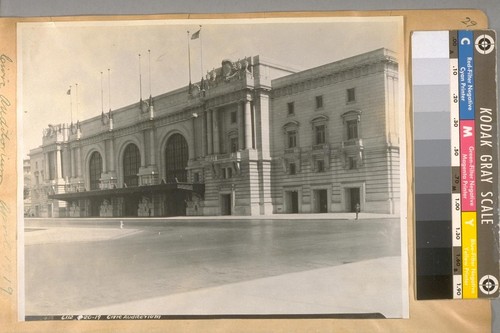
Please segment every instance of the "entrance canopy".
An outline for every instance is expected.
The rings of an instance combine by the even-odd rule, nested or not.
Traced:
[[[49,198],[58,200],[69,201],[80,199],[96,198],[101,197],[107,197],[120,195],[143,194],[178,191],[189,192],[197,194],[202,197],[204,196],[205,184],[178,182],[180,183],[168,183],[164,184],[140,186],[98,190],[74,192],[62,193],[49,195]]]

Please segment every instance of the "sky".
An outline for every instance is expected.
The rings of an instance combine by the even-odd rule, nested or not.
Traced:
[[[351,18],[291,19],[186,20],[91,22],[24,23],[18,28],[19,52],[19,114],[23,124],[22,142],[23,156],[27,156],[29,150],[41,146],[43,129],[49,124],[69,123],[100,115],[102,110],[115,109],[140,101],[139,72],[142,78],[142,97],[155,96],[187,85],[189,81],[189,62],[193,82],[197,82],[207,71],[220,66],[223,59],[237,60],[249,56],[259,55],[272,59],[277,63],[299,69],[311,68],[383,47],[397,51],[403,44],[402,20],[394,18]],[[188,31],[192,34],[200,29],[201,24],[200,39],[188,39]],[[190,48],[190,62],[188,60],[188,40]],[[67,94],[71,85],[71,95]]]

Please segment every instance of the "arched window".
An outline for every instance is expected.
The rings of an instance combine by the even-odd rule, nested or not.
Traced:
[[[166,157],[166,178],[167,182],[175,182],[176,180],[180,182],[187,182],[187,171],[186,169],[189,157],[188,152],[188,145],[186,139],[180,134],[173,134],[167,141],[165,157]]]
[[[138,176],[140,165],[141,164],[140,157],[140,153],[138,147],[134,144],[129,144],[126,148],[124,152],[123,159],[123,168],[124,182],[128,187],[135,186],[139,186]]]
[[[360,129],[361,111],[357,110],[351,110],[341,115],[344,125],[345,129],[344,130],[344,136],[343,134],[344,141],[354,141],[360,138]]]
[[[323,115],[320,115],[311,120],[311,122],[314,136],[313,137],[313,147],[322,149],[322,145],[324,145],[328,140],[328,117]]]
[[[100,180],[102,171],[102,158],[99,152],[93,152],[90,159],[89,166],[89,167],[90,190],[95,190],[99,189]]]
[[[300,145],[298,141],[299,133],[299,127],[300,123],[296,121],[290,121],[285,124],[282,128],[285,135],[284,139],[285,139],[284,145],[285,149],[292,149],[293,152],[293,148],[300,147]]]

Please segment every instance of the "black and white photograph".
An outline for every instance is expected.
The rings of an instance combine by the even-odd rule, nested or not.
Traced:
[[[21,320],[95,319],[244,318],[249,317],[408,318],[407,222],[403,21],[402,17],[367,17],[131,20],[113,21],[26,22],[18,25],[18,77],[19,161],[23,167],[23,206],[19,222],[20,286],[19,312]]]

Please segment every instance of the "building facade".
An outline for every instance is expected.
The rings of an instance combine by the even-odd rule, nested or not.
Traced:
[[[399,176],[400,172],[398,112],[402,112],[398,105],[398,76],[396,59],[390,50],[378,50],[274,80],[272,106],[272,156],[273,160],[272,187],[273,204],[276,212],[294,213],[299,212],[310,213],[355,211],[358,204],[360,211],[395,214],[399,209]]]
[[[171,216],[180,215],[265,215],[283,213],[344,212],[356,209],[356,204],[364,211],[397,214],[399,205],[399,142],[397,94],[397,62],[394,54],[385,48],[301,72],[256,56],[237,61],[223,60],[220,68],[212,70],[201,82],[176,90],[73,124],[50,125],[44,130],[42,146],[30,151],[32,195],[32,210],[36,216],[51,217]]]
[[[23,159],[23,200],[24,216],[34,216],[34,213],[31,208],[31,187],[32,189],[31,180],[31,164],[29,159]]]

